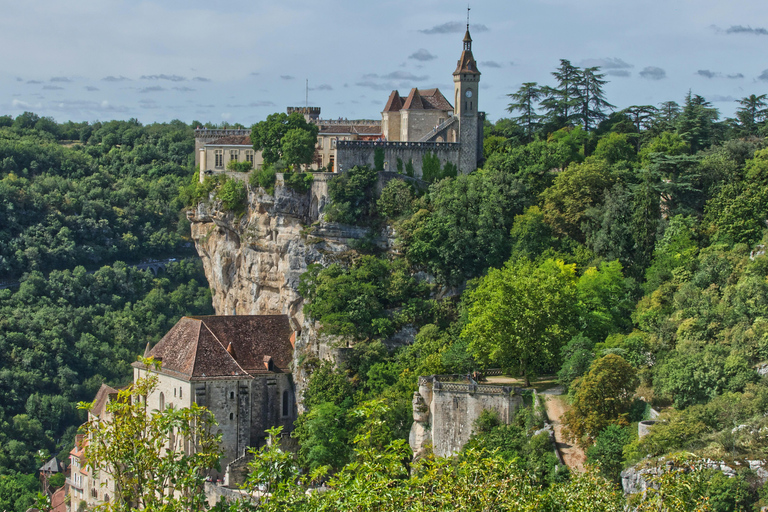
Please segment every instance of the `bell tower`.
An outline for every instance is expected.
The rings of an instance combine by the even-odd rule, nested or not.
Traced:
[[[477,68],[477,64],[472,53],[472,40],[470,35],[468,22],[466,31],[463,41],[463,50],[456,69],[453,74],[454,80],[454,113],[459,120],[459,137],[457,141],[461,143],[460,156],[460,171],[465,174],[474,171],[482,153],[482,129],[481,116],[478,111],[478,102],[480,73]]]

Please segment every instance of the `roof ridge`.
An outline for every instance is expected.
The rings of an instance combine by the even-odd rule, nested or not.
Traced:
[[[246,371],[232,355],[227,349],[224,345],[206,323],[202,320],[200,320],[205,327],[208,331],[214,338],[224,350],[241,371],[247,375],[250,375],[250,373]],[[197,364],[197,357],[196,362]],[[194,371],[193,374],[194,376]]]

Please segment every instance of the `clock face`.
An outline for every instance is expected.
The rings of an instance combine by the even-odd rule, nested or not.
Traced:
[[[465,95],[467,98],[471,98],[472,96],[472,90],[466,90]]]

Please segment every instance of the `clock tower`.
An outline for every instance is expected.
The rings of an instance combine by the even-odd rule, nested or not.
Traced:
[[[456,69],[453,74],[454,80],[454,114],[459,120],[459,136],[457,141],[461,143],[460,156],[460,169],[464,174],[475,170],[482,154],[482,128],[481,115],[478,111],[478,99],[480,74],[471,49],[472,41],[469,30],[469,24],[463,40],[463,50]]]

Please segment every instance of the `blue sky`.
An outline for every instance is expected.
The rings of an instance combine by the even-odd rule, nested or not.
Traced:
[[[82,0],[75,2],[46,0],[0,0],[3,15],[0,19],[0,114],[18,115],[27,109],[63,122],[137,118],[144,123],[169,120],[254,123],[290,105],[305,104],[305,80],[309,80],[309,104],[321,107],[324,118],[378,118],[393,87],[405,94],[413,87],[438,87],[451,98],[452,74],[461,51],[467,2],[450,0],[345,0],[229,1],[170,0],[160,1]],[[551,74],[562,57],[582,66],[601,65],[610,82],[605,88],[608,100],[619,108],[635,104],[657,104],[668,99],[681,102],[689,89],[711,101],[725,117],[733,115],[736,98],[768,92],[768,2],[752,0],[640,0],[476,0],[470,3],[474,54],[482,74],[479,104],[492,121],[506,116],[507,95],[527,81],[553,85]]]

